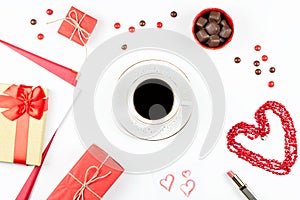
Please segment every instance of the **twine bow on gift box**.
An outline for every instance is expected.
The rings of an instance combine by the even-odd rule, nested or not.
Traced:
[[[40,86],[33,88],[32,86],[20,85],[21,86],[14,85],[10,85],[3,93],[7,95],[0,95],[0,108],[8,108],[8,110],[3,111],[2,114],[8,119],[12,121],[16,120],[16,131],[14,151],[14,162],[17,163],[26,164],[27,144],[28,138],[29,122],[30,116],[38,120],[42,118],[44,112],[48,110],[48,100],[43,90]]]
[[[85,12],[83,15],[81,19],[79,21],[78,16],[78,14],[76,10],[71,10],[68,14],[68,15],[64,20],[68,23],[75,27],[75,28],[71,35],[69,39],[72,40],[77,30],[78,35],[80,40],[84,46],[86,45],[83,39],[83,38],[87,40],[89,39],[90,35],[90,33],[80,26],[81,22],[82,22],[86,15]],[[72,17],[72,13],[73,13],[75,17],[73,19]]]
[[[87,56],[87,50],[86,43],[84,40],[84,39],[87,40],[89,39],[91,35],[88,31],[81,27],[81,25],[80,25],[84,18],[85,18],[86,14],[84,13],[80,20],[78,19],[78,15],[77,11],[73,9],[74,10],[69,11],[67,17],[55,20],[55,21],[50,22],[46,23],[48,24],[63,20],[73,26],[74,26],[74,29],[70,37],[69,36],[69,40],[72,40],[75,35],[76,31],[77,32],[79,39],[85,48],[86,54],[86,58]],[[75,16],[73,17],[72,18],[72,13]]]
[[[84,178],[84,181],[82,182],[71,173],[69,172],[68,174],[81,185],[81,186],[74,195],[73,198],[73,200],[84,200],[84,191],[87,189],[99,199],[101,199],[101,196],[100,196],[95,192],[91,189],[90,190],[89,185],[95,182],[105,178],[109,176],[111,173],[111,171],[107,172],[105,175],[99,176],[97,175],[99,175],[104,164],[107,160],[109,157],[108,155],[99,167],[95,166],[91,166],[86,170]],[[96,170],[90,179],[88,179],[88,176],[90,172],[93,168],[94,169]]]

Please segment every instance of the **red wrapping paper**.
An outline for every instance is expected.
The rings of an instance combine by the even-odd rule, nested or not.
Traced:
[[[63,21],[58,31],[60,34],[81,45],[81,46],[85,46],[91,35],[97,23],[97,19],[94,18],[87,14],[86,14],[72,6],[69,11],[66,17]]]
[[[79,160],[53,191],[47,199],[50,200],[59,200],[82,199],[80,198],[91,200],[101,199],[108,190],[115,182],[123,172],[124,170],[113,158],[109,157],[107,153],[95,145],[91,145],[87,151],[83,155]],[[93,179],[93,175],[96,180],[92,181],[84,190],[79,191],[83,186],[85,182],[89,182]],[[95,172],[97,171],[95,167],[99,167],[99,173],[95,177]],[[76,196],[76,194],[81,194],[84,196]]]

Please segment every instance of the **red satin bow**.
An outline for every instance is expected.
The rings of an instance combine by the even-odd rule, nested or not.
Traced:
[[[9,96],[4,95],[0,95],[0,108],[8,108],[8,110],[1,112],[5,117],[12,121],[17,119],[26,113],[30,116],[36,119],[40,120],[43,116],[43,112],[47,110],[48,108],[46,96],[43,90],[40,86],[34,88],[34,90],[32,86],[21,85],[19,86],[15,85],[11,85],[10,87],[6,89],[3,93]]]

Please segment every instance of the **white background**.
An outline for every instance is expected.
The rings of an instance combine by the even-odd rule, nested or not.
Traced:
[[[181,175],[182,170],[190,169],[192,173],[190,177],[196,181],[196,187],[188,199],[205,199],[209,200],[226,199],[243,199],[242,195],[236,188],[232,182],[225,174],[229,169],[237,173],[245,180],[260,199],[268,200],[279,199],[298,199],[298,188],[300,177],[300,167],[298,161],[292,168],[292,172],[285,176],[277,176],[252,166],[227,150],[226,145],[226,134],[229,129],[238,122],[243,121],[250,123],[256,122],[253,117],[256,109],[268,100],[275,100],[284,104],[293,118],[297,131],[300,125],[299,86],[298,48],[300,45],[298,19],[298,10],[295,1],[289,0],[283,1],[264,1],[254,0],[240,1],[220,0],[198,1],[194,0],[140,1],[136,0],[124,1],[60,1],[19,1],[3,1],[0,10],[0,39],[4,40],[56,62],[79,71],[85,57],[85,50],[77,44],[69,41],[57,33],[60,22],[49,25],[45,23],[65,16],[70,7],[74,6],[99,20],[96,28],[87,46],[89,53],[104,41],[117,34],[127,31],[129,26],[140,28],[138,24],[140,20],[145,20],[147,28],[154,28],[159,20],[164,23],[163,28],[179,32],[193,39],[191,31],[192,22],[197,13],[208,7],[217,7],[223,9],[233,18],[235,29],[233,40],[227,47],[217,51],[206,50],[214,62],[222,78],[226,95],[226,116],[222,136],[213,152],[204,160],[197,159],[201,146],[197,139],[186,155],[172,166],[156,173],[143,175],[135,175],[123,174],[105,196],[105,200],[126,199],[171,199],[187,199],[179,190],[180,185],[185,181]],[[80,142],[72,114],[67,118],[56,137],[41,171],[31,196],[35,200],[46,199],[51,192],[85,151]],[[0,163],[0,199],[14,199],[23,185],[30,170],[26,170],[26,174],[22,174],[24,166]],[[246,146],[266,156],[283,160],[283,133],[278,119],[272,115],[268,115],[271,126],[271,133],[268,141],[264,142],[259,141],[253,142],[241,139]],[[175,180],[171,192],[167,192],[159,185],[159,181],[170,173],[174,174]],[[254,73],[253,61],[259,59],[264,54],[268,55],[269,59],[266,63],[261,62],[262,75],[258,76]],[[276,66],[276,74],[270,74],[268,70],[270,66]],[[261,52],[256,52],[253,48],[257,43],[262,46]],[[171,18],[169,14],[173,10],[177,11],[179,17]],[[36,38],[37,33],[43,33],[46,37],[41,41]],[[238,55],[242,60],[241,64],[236,64],[232,61]],[[121,28],[117,31],[113,27],[115,22],[121,22]],[[275,87],[271,89],[266,84],[271,80],[275,81]],[[49,16],[45,13],[48,8],[54,9],[53,15]],[[32,18],[37,19],[37,23],[34,27],[29,23]],[[10,178],[1,178],[1,174],[11,174]],[[6,70],[2,65],[0,70]]]

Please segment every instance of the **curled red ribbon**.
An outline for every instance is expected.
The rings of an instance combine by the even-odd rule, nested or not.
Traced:
[[[18,86],[16,85],[10,85],[3,93],[7,95],[0,95],[0,108],[9,108],[1,113],[8,119],[12,121],[16,120],[16,131],[14,153],[14,162],[19,163],[26,164],[27,146],[28,140],[29,118],[32,117],[38,120],[42,118],[44,111],[47,111],[48,107],[48,100],[43,90],[40,86],[35,87],[23,85]]]

